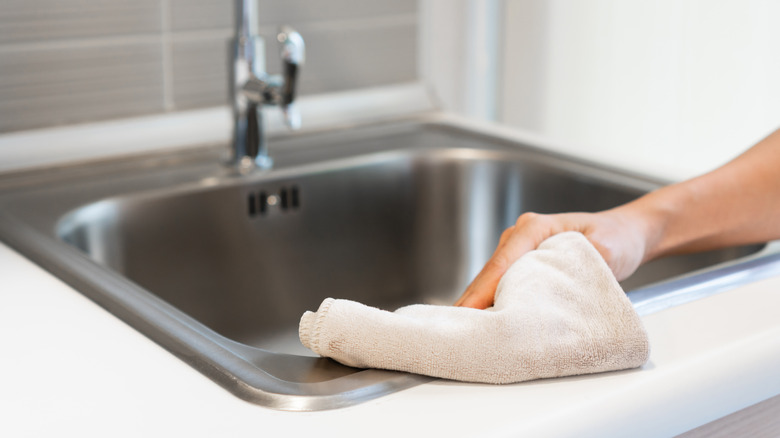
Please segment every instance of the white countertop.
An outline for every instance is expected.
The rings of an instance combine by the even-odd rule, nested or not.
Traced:
[[[0,345],[4,348],[0,365],[0,436],[267,436],[271,435],[302,436],[401,436],[668,436],[680,433],[780,393],[780,277],[743,286],[728,292],[644,317],[652,347],[651,361],[643,369],[498,386],[436,381],[345,409],[308,413],[276,412],[241,401],[56,278],[4,245],[0,245]]]

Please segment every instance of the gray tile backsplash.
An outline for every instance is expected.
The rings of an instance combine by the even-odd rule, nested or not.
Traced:
[[[260,3],[261,20],[262,24],[274,23],[278,21],[301,22],[311,22],[367,19],[416,13],[417,7],[417,0],[368,0],[364,1],[346,0],[267,0]]]
[[[163,86],[161,70],[162,60],[160,44],[154,43],[138,43],[132,42],[108,46],[62,47],[51,48],[44,46],[0,53],[0,132],[18,130],[159,112],[163,110]]]
[[[234,4],[234,0],[170,0],[171,30],[176,31],[207,29],[229,29],[233,24]]]
[[[160,14],[160,0],[1,0],[0,5],[0,45],[16,43],[78,38],[93,38],[110,36],[146,34],[162,31],[162,22]]]
[[[179,41],[172,42],[172,57],[173,69],[171,86],[176,107],[180,109],[188,109],[216,105],[227,104],[228,82],[228,38],[223,38],[214,39]]]
[[[301,25],[303,35],[308,35],[306,69],[301,74],[301,93],[315,93],[320,90],[337,91],[358,87],[376,86],[396,82],[414,80],[417,74],[415,61],[416,55],[417,27],[416,22],[410,23],[394,23],[390,25],[377,25],[369,27],[361,27],[343,31],[331,29],[307,29]],[[269,69],[276,71],[281,70],[281,61],[275,57],[268,62]]]
[[[227,84],[227,45],[232,32],[233,0],[0,0],[0,132],[220,105],[226,104]],[[307,62],[302,72],[300,90],[302,95],[413,81],[417,76],[417,0],[261,0],[261,31],[267,36],[268,68],[271,73],[279,71],[278,47],[273,35],[280,24],[291,24],[303,35],[307,45]]]

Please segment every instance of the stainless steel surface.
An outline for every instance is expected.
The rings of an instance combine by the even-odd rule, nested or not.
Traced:
[[[232,102],[234,124],[232,146],[228,164],[241,173],[247,173],[256,168],[268,168],[273,164],[268,152],[262,109],[264,105],[279,105],[283,113],[287,125],[296,130],[300,125],[300,116],[294,104],[299,67],[303,65],[305,56],[305,46],[302,37],[294,29],[284,26],[277,37],[282,46],[283,75],[269,75],[265,70],[265,43],[258,31],[258,0],[236,0],[235,35],[231,42],[230,98]]]
[[[241,398],[276,409],[313,410],[347,406],[427,381],[424,377],[386,371],[353,369],[312,355],[297,342],[297,323],[304,310],[314,310],[325,297],[349,298],[390,310],[411,303],[451,304],[490,255],[500,235],[523,212],[595,211],[621,204],[659,186],[660,182],[560,156],[454,125],[410,120],[278,138],[275,169],[238,177],[225,173],[215,158],[223,146],[66,168],[48,172],[22,173],[0,177],[0,239],[55,274]],[[773,249],[757,245],[655,262],[642,268],[623,285],[639,310],[645,314],[778,272],[778,257]],[[702,269],[709,271],[659,284],[654,283]]]
[[[761,251],[751,254],[678,278],[639,288],[628,294],[629,298],[640,315],[647,315],[662,310],[690,302],[732,289],[740,285],[780,275],[780,243],[772,242]]]

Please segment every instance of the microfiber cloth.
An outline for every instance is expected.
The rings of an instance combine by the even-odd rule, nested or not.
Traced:
[[[306,311],[301,320],[299,330],[301,342],[314,352],[353,367],[390,369],[461,381],[503,384],[536,379],[593,373],[639,367],[649,358],[649,341],[640,319],[603,258],[581,233],[567,232],[551,237],[515,262],[502,278],[497,288],[494,306],[485,310],[457,307],[418,304],[400,308],[392,313],[352,301],[327,298],[315,313]]]

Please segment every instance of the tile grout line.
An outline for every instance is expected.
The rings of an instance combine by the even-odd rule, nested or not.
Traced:
[[[163,85],[163,107],[165,111],[175,111],[175,105],[173,95],[173,66],[171,42],[170,32],[171,26],[171,9],[170,0],[161,0],[161,36],[160,40],[161,44]]]
[[[221,37],[229,37],[232,33],[232,28],[181,30],[172,31],[170,0],[161,0],[161,33],[147,33],[94,37],[76,38],[0,44],[0,54],[53,49],[71,49],[158,42],[161,34],[168,41],[193,41]],[[351,19],[335,19],[320,21],[310,21],[296,23],[296,30],[324,32],[384,28],[417,24],[417,14],[400,14],[386,17]],[[270,23],[260,23],[260,31],[276,33],[277,25]]]
[[[295,23],[296,30],[317,31],[333,31],[356,30],[363,30],[403,26],[411,24],[417,24],[419,12],[404,14],[394,14],[385,16],[365,17],[341,19],[337,18],[322,20],[306,21],[302,21]],[[260,22],[260,28],[276,28],[276,24]],[[279,23],[282,24],[290,24],[288,23]]]
[[[159,33],[155,33],[148,34],[137,34],[131,35],[109,36],[94,38],[51,40],[0,45],[0,54],[24,52],[40,50],[65,49],[76,49],[138,44],[150,44],[159,41]]]

